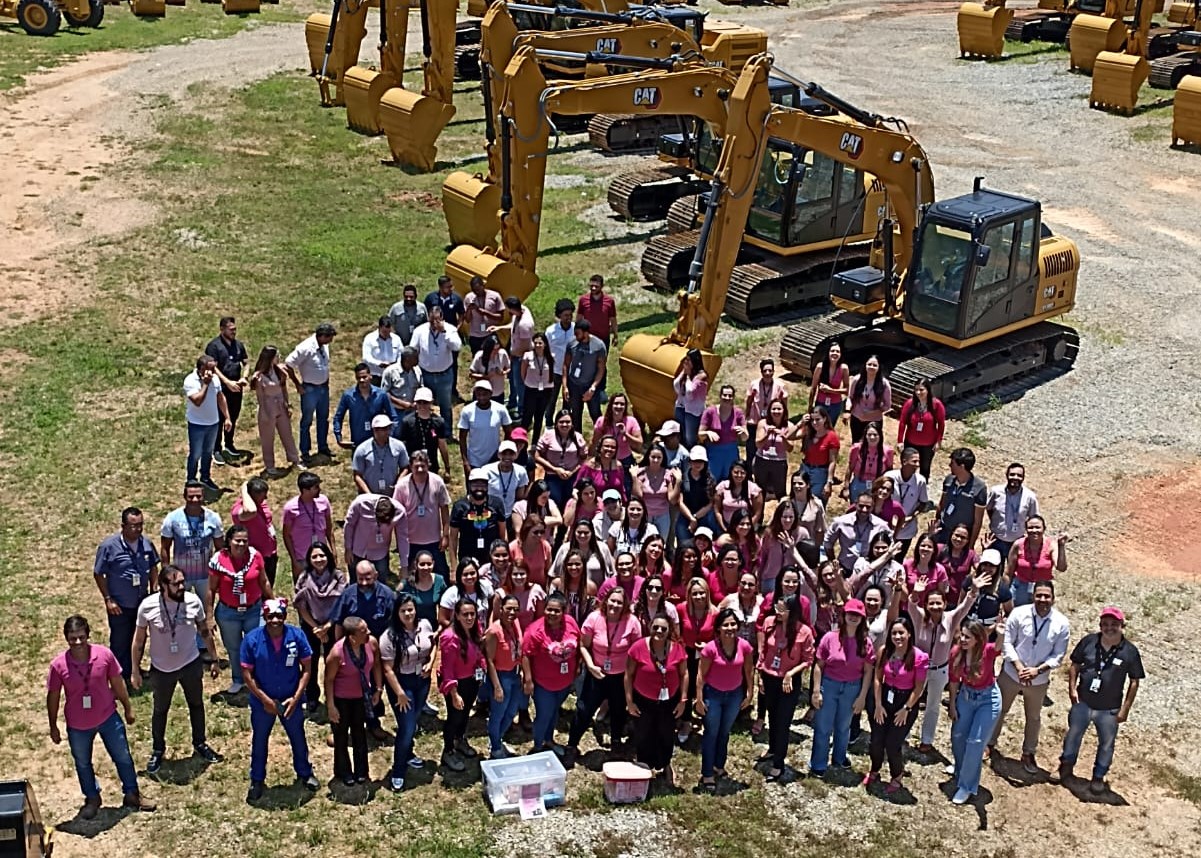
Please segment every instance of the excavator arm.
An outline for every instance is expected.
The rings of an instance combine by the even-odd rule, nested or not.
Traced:
[[[346,71],[343,77],[343,93],[347,114],[347,124],[350,129],[366,135],[375,136],[383,133],[379,116],[379,102],[388,89],[402,85],[410,7],[410,0],[380,0],[380,39],[379,46],[380,62],[378,71],[356,65]]]
[[[1124,51],[1109,50],[1099,53],[1095,61],[1089,101],[1090,107],[1103,110],[1113,110],[1128,115],[1132,114],[1137,104],[1139,90],[1150,74],[1150,65],[1147,58],[1148,48],[1148,36],[1156,4],[1150,0],[1137,0],[1134,21],[1128,32]]]
[[[366,34],[365,21],[368,10],[368,0],[335,0],[330,14],[314,13],[306,19],[305,32],[312,76],[316,78],[320,89],[322,106],[342,106],[344,102],[342,91],[343,73],[356,63],[361,43]]]

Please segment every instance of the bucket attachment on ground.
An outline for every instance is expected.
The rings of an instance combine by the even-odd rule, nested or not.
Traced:
[[[674,415],[675,395],[672,382],[688,349],[683,346],[667,341],[663,337],[647,334],[629,336],[621,350],[619,362],[622,388],[627,394],[637,418],[656,428]],[[715,378],[722,362],[721,356],[702,350],[704,368],[711,379]]]
[[[1124,20],[1093,15],[1081,14],[1074,19],[1070,31],[1070,69],[1092,73],[1098,55],[1103,51],[1116,52],[1121,50],[1126,41],[1128,30]]]
[[[379,105],[383,96],[389,89],[400,86],[400,82],[395,75],[357,66],[346,71],[342,79],[342,90],[347,112],[347,125],[351,130],[374,137],[383,133],[380,117]]]
[[[1172,132],[1173,146],[1182,145],[1201,145],[1201,76],[1185,76],[1175,91]]]
[[[443,185],[442,196],[443,210],[447,223],[450,240],[453,245],[467,245],[478,248],[496,246],[500,226],[499,215],[501,200],[501,186],[497,183],[490,183],[481,175],[457,171],[449,174]]]
[[[1118,111],[1130,115],[1136,108],[1139,90],[1148,77],[1150,69],[1149,64],[1144,58],[1123,53],[1103,52],[1096,57],[1089,102],[1093,109]]]
[[[987,8],[979,3],[967,2],[960,6],[957,17],[957,26],[961,58],[998,58],[1003,55],[1005,31],[1014,16],[1013,10],[1003,7]]]
[[[221,4],[223,11],[227,14],[260,13],[260,0],[221,0]]]
[[[162,0],[130,0],[130,8],[133,15],[141,17],[165,17],[166,3]]]
[[[435,169],[437,149],[435,144],[442,130],[455,114],[455,105],[443,103],[435,97],[423,95],[393,86],[382,96],[379,107],[380,123],[394,158],[399,164],[411,166],[423,172],[430,172]]]
[[[1187,24],[1194,27],[1198,24],[1192,20],[1194,16],[1194,4],[1193,0],[1175,0],[1168,9],[1167,14],[1167,19],[1170,23],[1181,24]]]
[[[445,263],[445,274],[451,278],[458,293],[467,294],[471,277],[478,275],[483,278],[488,288],[496,291],[504,298],[515,296],[524,302],[538,285],[538,275],[520,268],[516,265],[495,255],[492,248],[483,250],[465,245],[453,248]]]

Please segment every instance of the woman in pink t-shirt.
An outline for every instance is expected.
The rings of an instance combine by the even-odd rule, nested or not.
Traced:
[[[966,583],[970,579],[978,561],[978,555],[970,546],[970,528],[965,524],[959,524],[952,530],[948,545],[938,546],[938,561],[948,572],[948,589],[946,596],[948,606],[953,607],[958,604]]]
[[[634,454],[643,452],[643,440],[641,428],[636,418],[631,415],[627,395],[619,392],[611,396],[604,414],[596,422],[593,428],[592,448],[595,453],[599,449],[600,440],[605,437],[613,437],[617,444],[617,458],[625,467],[627,472],[634,466]]]
[[[711,601],[711,593],[705,577],[696,576],[687,582],[687,598],[678,608],[680,617],[681,641],[685,648],[688,660],[688,686],[684,695],[695,702],[699,699],[697,680],[701,650],[714,636],[714,625],[717,612]],[[677,740],[681,745],[686,741],[693,728],[690,711],[687,707],[678,727]]]
[[[513,563],[525,565],[528,571],[530,582],[543,587],[547,586],[552,553],[551,543],[547,540],[547,529],[540,516],[531,512],[523,521],[518,538],[510,543],[509,548]]]
[[[960,805],[967,803],[978,791],[984,751],[1001,711],[1001,697],[995,678],[995,663],[999,652],[995,644],[987,642],[987,629],[978,621],[969,620],[960,628],[958,644],[952,649],[949,663],[950,699],[949,713],[952,721],[952,746],[954,761],[954,772],[957,788],[951,802]]]
[[[781,502],[777,506],[770,522],[763,535],[758,553],[755,558],[755,567],[759,577],[761,591],[765,594],[773,591],[780,570],[786,566],[795,566],[798,558],[796,551],[797,542],[810,536],[798,522],[795,509],[788,502]]]
[[[628,653],[624,682],[627,713],[637,721],[635,731],[635,758],[656,773],[663,772],[669,785],[675,783],[671,763],[674,746],[675,724],[687,708],[688,699],[685,693],[687,672],[687,657],[682,645],[673,639],[667,618],[660,614],[651,622],[649,634],[632,645]]]
[[[590,479],[601,496],[608,489],[616,489],[621,495],[623,504],[627,501],[629,496],[625,481],[626,470],[617,457],[617,441],[611,436],[605,436],[598,443],[597,452],[580,467],[577,478],[577,483],[585,479]]]
[[[877,658],[874,672],[870,751],[871,768],[862,782],[866,788],[879,779],[881,766],[887,755],[891,779],[885,789],[886,794],[893,794],[901,790],[904,767],[903,750],[906,738],[916,720],[919,702],[923,694],[929,663],[928,655],[915,647],[913,625],[908,615],[900,614],[891,623],[885,644]]]
[[[549,750],[553,743],[554,730],[560,707],[570,692],[579,667],[579,627],[574,619],[566,614],[567,600],[561,593],[555,592],[547,597],[542,618],[535,620],[525,632],[522,648],[522,669],[524,693],[533,699],[535,710],[533,737],[533,753]]]
[[[666,595],[669,602],[681,607],[687,598],[688,582],[695,577],[704,578],[707,574],[701,565],[700,553],[695,545],[690,541],[684,541],[677,546],[674,559],[669,570],[665,570],[662,576],[666,586]]]
[[[774,603],[772,614],[766,618],[758,632],[758,667],[762,684],[760,700],[768,714],[769,738],[767,756],[771,763],[765,779],[770,782],[778,780],[784,771],[792,722],[802,686],[800,673],[813,664],[815,653],[813,632],[804,621],[803,608],[796,592]]]
[[[486,677],[486,661],[476,602],[461,597],[455,604],[452,623],[439,636],[439,691],[444,695],[447,713],[443,728],[442,765],[454,773],[465,770],[465,759],[474,759],[478,754],[467,742],[466,729],[472,706]]]
[[[727,596],[738,592],[738,583],[741,575],[746,566],[744,557],[740,549],[736,546],[731,544],[724,547],[719,551],[714,571],[710,572],[707,577],[710,593],[715,605],[719,605]]]
[[[753,647],[739,635],[740,622],[735,612],[728,608],[719,612],[715,622],[718,634],[701,651],[698,669],[698,685],[702,691],[695,707],[704,720],[704,731],[702,743],[701,788],[710,793],[717,792],[717,777],[724,777],[730,731],[739,712],[749,707],[755,691]]]
[[[815,688],[811,698],[815,710],[813,744],[810,762],[810,774],[820,777],[824,775],[830,760],[830,747],[833,740],[833,766],[847,769],[850,765],[847,755],[851,723],[855,714],[863,710],[871,681],[874,653],[868,634],[865,605],[859,600],[851,598],[842,605],[840,622],[822,637],[817,649],[813,675]]]
[[[547,595],[543,587],[537,584],[530,583],[529,569],[522,562],[511,565],[500,587],[496,589],[493,596],[491,616],[496,618],[503,600],[511,596],[517,600],[519,607],[518,619],[523,629],[532,624],[541,614]]]
[[[852,445],[848,458],[841,497],[848,500],[858,497],[860,493],[870,492],[874,480],[893,468],[894,449],[884,441],[880,422],[871,422],[865,428],[862,440]]]
[[[648,519],[665,538],[671,531],[671,510],[678,506],[680,493],[677,472],[666,467],[666,452],[662,445],[655,443],[649,450],[643,467],[635,469],[632,487],[632,494],[644,502]]]
[[[640,623],[632,615],[628,598],[622,587],[615,587],[603,598],[602,609],[591,613],[580,629],[580,652],[586,673],[570,730],[564,764],[570,768],[579,752],[579,741],[591,726],[602,701],[608,701],[611,733],[611,751],[617,754],[624,746],[626,717],[624,679],[628,652],[631,646],[642,637]]]
[[[949,588],[949,577],[944,566],[937,562],[937,546],[933,536],[927,532],[923,532],[917,537],[911,557],[903,562],[908,589],[912,590],[917,581],[924,579],[926,592],[939,592],[945,595]]]
[[[734,527],[733,517],[737,511],[744,510],[750,514],[754,527],[762,523],[764,499],[760,487],[749,478],[749,470],[744,460],[736,459],[729,467],[728,479],[718,482],[715,489],[715,511],[721,526],[728,531]]]

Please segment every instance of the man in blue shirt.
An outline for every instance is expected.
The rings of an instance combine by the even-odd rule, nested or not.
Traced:
[[[379,640],[391,624],[396,595],[392,589],[378,581],[378,573],[371,560],[360,560],[354,570],[357,584],[353,587],[348,586],[339,598],[330,617],[335,626],[336,638],[344,637],[343,621],[352,615],[361,618],[366,624],[372,636]],[[388,737],[381,727],[380,719],[384,711],[382,702],[366,714],[369,731],[377,740]],[[391,700],[393,693],[390,687],[386,689]]]
[[[263,797],[269,738],[277,717],[281,721],[291,746],[296,780],[310,790],[316,791],[320,784],[314,776],[304,730],[304,709],[301,703],[312,669],[312,650],[302,629],[286,623],[287,600],[272,599],[266,601],[262,609],[265,625],[251,631],[242,641],[239,656],[245,684],[250,693],[250,713],[252,730],[251,785],[246,798],[248,804]]]
[[[106,538],[98,547],[94,564],[95,581],[103,598],[110,630],[110,646],[120,665],[123,678],[129,683],[132,665],[131,655],[138,608],[142,601],[150,592],[158,589],[159,554],[151,542],[143,536],[144,518],[141,509],[130,506],[121,512],[121,531]]]
[[[334,415],[333,432],[339,446],[352,449],[372,437],[371,424],[372,418],[378,415],[386,415],[395,423],[397,415],[389,397],[382,389],[372,384],[370,369],[367,364],[360,362],[355,368],[356,385],[346,390],[342,395]],[[349,416],[350,442],[343,441],[343,418]]]
[[[445,324],[452,328],[458,328],[465,319],[466,309],[462,298],[455,292],[451,278],[445,274],[438,278],[436,291],[429,294],[424,300],[427,311],[436,306],[441,308]],[[452,390],[454,401],[458,403],[464,402],[457,389],[458,375],[458,350],[455,349],[453,365],[453,386]],[[449,415],[443,415],[444,419],[449,423]]]

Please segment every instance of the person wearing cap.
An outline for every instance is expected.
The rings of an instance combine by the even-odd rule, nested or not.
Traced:
[[[716,484],[708,469],[708,453],[704,446],[698,444],[690,450],[688,465],[681,474],[676,533],[677,540],[682,543],[695,536],[699,527],[707,528],[711,541],[715,531],[720,529],[715,509],[715,496]]]
[[[775,363],[772,358],[764,358],[759,361],[760,378],[748,386],[744,410],[747,421],[746,461],[753,472],[758,443],[757,438],[757,428],[759,421],[767,418],[771,404],[778,401],[784,405],[786,418],[788,402],[788,389],[774,377]]]
[[[400,337],[393,332],[392,319],[388,314],[379,317],[377,330],[367,334],[362,341],[362,361],[368,365],[370,371],[372,384],[380,387],[383,373],[388,367],[398,362],[403,346]]]
[[[318,325],[313,336],[307,338],[297,345],[285,360],[283,367],[300,392],[301,417],[299,422],[300,438],[299,444],[302,463],[307,467],[310,463],[313,442],[309,433],[316,419],[316,448],[319,455],[333,457],[328,445],[329,415],[329,346],[336,335],[336,329],[330,322]]]
[[[850,768],[847,752],[851,725],[854,715],[862,711],[872,682],[874,654],[866,620],[866,609],[861,600],[852,598],[843,605],[838,625],[823,635],[816,651],[811,701],[815,714],[813,722],[813,745],[810,760],[810,775],[823,777],[830,762],[831,740],[833,745],[833,765],[837,768]]]
[[[495,460],[498,455],[500,443],[506,435],[506,428],[512,424],[512,419],[506,409],[493,404],[491,383],[482,380],[476,382],[473,388],[474,401],[463,407],[458,420],[458,442],[465,478],[474,468],[479,468]]]
[[[417,287],[413,284],[405,284],[402,290],[402,300],[392,305],[389,311],[393,329],[405,347],[409,346],[413,333],[417,327],[427,322],[428,318],[426,305],[417,301]]]
[[[409,533],[408,518],[404,508],[392,501],[389,493],[372,492],[359,495],[350,504],[346,512],[344,531],[345,555],[347,568],[355,568],[360,561],[368,560],[386,582],[390,573],[389,546],[394,542],[401,569],[407,569],[409,554]]]
[[[557,321],[546,329],[545,335],[552,360],[552,386],[545,414],[547,424],[555,419],[557,394],[563,389],[563,378],[562,369],[565,365],[567,348],[575,339],[574,313],[575,309],[570,299],[562,298],[555,303],[554,312]],[[566,409],[567,403],[565,398],[562,403],[562,408]]]
[[[489,333],[489,327],[493,327],[504,321],[504,306],[499,292],[486,288],[485,278],[476,274],[469,280],[469,292],[462,298],[465,311],[465,319],[468,324],[468,342],[473,355],[480,351]]]
[[[663,446],[667,456],[666,467],[681,470],[688,466],[690,449],[682,444],[681,431],[681,425],[675,420],[668,420],[657,430],[656,435],[657,442]]]
[[[392,494],[399,476],[406,472],[410,463],[410,457],[403,443],[392,436],[393,421],[389,416],[380,414],[371,419],[371,436],[356,447],[352,457],[352,471],[355,485],[360,493]]]
[[[528,472],[524,468],[515,466],[518,450],[517,445],[511,440],[505,440],[500,443],[498,450],[499,461],[486,464],[481,470],[486,473],[489,486],[488,490],[489,500],[497,503],[501,508],[507,520],[512,513],[513,507],[517,500],[525,497],[528,490],[529,480]]]
[[[427,311],[429,330],[439,334],[439,353],[449,348],[446,359],[446,376],[448,397],[452,393],[455,401],[462,401],[457,389],[458,377],[458,358],[462,343],[458,332],[465,319],[465,304],[455,290],[452,278],[444,274],[438,277],[436,290],[427,295],[424,301]],[[443,400],[441,386],[430,383],[440,404]],[[442,413],[449,426],[451,418],[448,398],[448,407]],[[416,344],[418,327],[412,341]],[[427,370],[423,360],[421,369]]]
[[[992,583],[979,591],[977,598],[966,618],[976,620],[986,628],[992,641],[996,641],[997,623],[1004,623],[1004,619],[1013,609],[1012,592],[1007,579],[1002,570],[1003,561],[1000,553],[997,549],[989,547],[982,552],[976,568],[976,575],[991,577]]]
[[[411,472],[400,477],[392,495],[393,499],[407,514],[410,550],[405,564],[411,566],[418,552],[427,551],[436,559],[436,572],[446,578],[450,574],[445,555],[450,543],[450,497],[444,480],[431,469],[430,455],[424,450],[417,450],[411,457]]]
[[[401,421],[414,411],[415,392],[423,386],[422,375],[418,363],[418,350],[413,346],[405,346],[401,351],[399,360],[384,370],[380,386],[388,396],[398,416],[397,423],[394,427],[394,434],[398,433]]]
[[[528,307],[524,306],[518,297],[511,295],[503,300],[510,319],[509,329],[509,354],[511,358],[510,377],[510,410],[514,417],[528,427],[528,422],[524,407],[524,394],[525,388],[522,368],[523,358],[531,351],[536,329],[533,316]],[[490,328],[489,333],[496,333],[498,328]],[[549,384],[549,373],[546,380]]]
[[[517,449],[517,454],[515,460],[515,465],[524,470],[531,481],[534,479],[535,465],[530,452],[528,432],[521,425],[512,429],[509,438],[515,445]]]
[[[575,323],[573,340],[567,345],[562,374],[562,391],[565,405],[572,415],[573,425],[576,431],[582,431],[582,416],[585,405],[594,424],[600,419],[602,402],[600,392],[604,378],[608,351],[604,341],[592,334],[589,319],[579,317]]]
[[[603,491],[601,497],[601,508],[593,518],[592,521],[597,533],[602,534],[602,538],[606,538],[615,525],[620,525],[625,518],[625,510],[622,503],[623,499],[621,493],[615,489],[610,488]]]
[[[450,510],[450,565],[455,566],[462,560],[473,558],[481,565],[490,561],[489,548],[496,539],[508,542],[506,518],[501,503],[489,497],[489,473],[482,468],[475,468],[467,474],[467,496],[457,501]]]
[[[1105,777],[1110,769],[1119,725],[1127,721],[1145,673],[1138,648],[1124,636],[1125,615],[1118,607],[1108,606],[1100,611],[1099,631],[1087,635],[1078,642],[1070,655],[1069,682],[1071,705],[1068,717],[1068,728],[1059,762],[1058,777],[1063,784],[1071,780],[1083,736],[1091,724],[1096,726],[1098,745],[1089,787],[1094,794],[1102,794],[1107,788]]]
[[[251,631],[242,641],[239,656],[245,683],[250,693],[250,716],[252,739],[250,786],[246,799],[248,803],[259,800],[264,792],[269,738],[278,717],[292,749],[293,766],[297,782],[312,792],[319,788],[310,759],[304,727],[304,708],[302,704],[312,669],[312,651],[303,630],[286,622],[288,600],[271,598],[261,607],[265,624]]]
[[[1041,724],[1041,712],[1050,681],[1050,675],[1063,661],[1067,654],[1070,630],[1067,618],[1054,607],[1055,595],[1053,582],[1048,581],[1035,584],[1033,604],[1017,607],[1006,620],[1003,646],[1004,660],[998,683],[1001,692],[1002,708],[988,745],[994,751],[1004,721],[1016,697],[1020,695],[1023,699],[1025,718],[1021,763],[1027,774],[1037,774],[1039,770],[1035,759]]]
[[[446,424],[442,416],[433,413],[434,394],[428,387],[421,387],[414,393],[413,412],[402,419],[397,436],[411,455],[419,450],[427,452],[430,470],[434,473],[440,473],[439,461],[448,474],[450,469]]]
[[[396,413],[386,393],[372,383],[370,369],[366,363],[358,363],[354,369],[356,384],[343,392],[333,418],[333,433],[339,446],[353,450],[364,441],[370,440],[372,432],[371,419],[378,415],[384,415],[395,421]],[[350,441],[343,441],[343,421],[345,417],[349,421]]]
[[[455,387],[457,379],[457,358],[462,343],[455,324],[444,318],[442,309],[436,305],[429,309],[428,322],[420,326],[414,331],[411,344],[418,351],[418,365],[421,371],[423,383],[430,388],[438,403],[440,415],[446,427],[447,435],[453,419],[453,401],[459,398]]]

